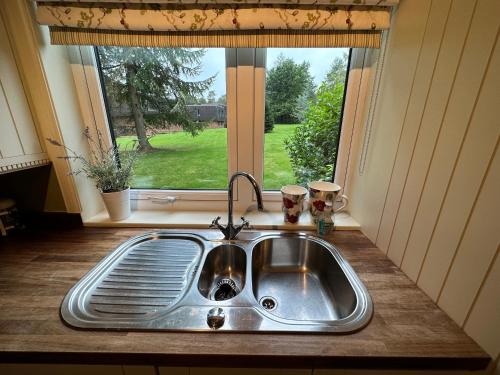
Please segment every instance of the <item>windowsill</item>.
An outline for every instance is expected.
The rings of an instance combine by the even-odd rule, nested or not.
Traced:
[[[103,211],[96,215],[85,221],[84,225],[90,227],[145,227],[168,228],[186,228],[207,229],[209,225],[215,217],[222,216],[222,222],[226,222],[227,214],[224,214],[219,211],[171,211],[149,210],[138,210],[132,212],[130,217],[121,221],[111,221],[108,216],[107,212]],[[309,212],[304,212],[300,218],[299,223],[295,224],[287,224],[283,222],[283,213],[279,211],[268,211],[266,212],[254,212],[246,213],[245,217],[253,228],[258,229],[285,230],[315,230],[315,226],[312,222]],[[338,230],[360,230],[360,225],[347,213],[342,212],[335,215],[335,228]],[[234,213],[233,217],[237,223],[242,213]]]

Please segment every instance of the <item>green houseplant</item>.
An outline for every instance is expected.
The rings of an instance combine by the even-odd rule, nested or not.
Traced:
[[[130,216],[130,185],[133,175],[133,168],[137,155],[137,150],[135,145],[129,150],[125,150],[119,154],[118,150],[115,146],[108,147],[103,140],[101,132],[97,132],[97,140],[92,137],[88,128],[82,133],[88,139],[90,150],[90,156],[86,157],[76,152],[70,148],[53,139],[47,139],[51,144],[65,149],[66,155],[58,157],[69,160],[77,164],[71,173],[73,175],[83,174],[94,181],[97,188],[100,192],[111,220],[115,221],[125,219]]]

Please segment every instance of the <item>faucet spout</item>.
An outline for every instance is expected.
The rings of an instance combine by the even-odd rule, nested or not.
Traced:
[[[240,176],[244,177],[248,179],[252,185],[256,194],[257,200],[258,210],[261,211],[263,210],[262,196],[260,188],[254,177],[250,174],[245,172],[235,172],[230,179],[228,187],[228,224],[233,224],[233,185],[235,180]]]
[[[227,226],[225,227],[218,223],[220,217],[216,218],[212,223],[210,227],[218,228],[224,235],[225,239],[229,240],[234,239],[241,230],[246,227],[247,229],[249,226],[249,222],[242,216],[242,224],[235,226],[233,224],[233,185],[235,180],[240,176],[247,178],[252,185],[256,194],[258,210],[263,211],[263,206],[261,190],[257,182],[254,177],[250,174],[245,172],[237,172],[231,176],[228,187],[228,219]]]

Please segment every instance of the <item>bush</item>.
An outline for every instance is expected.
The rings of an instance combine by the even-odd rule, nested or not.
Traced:
[[[308,181],[319,180],[331,180],[333,175],[333,169],[336,161],[344,86],[344,83],[333,83],[323,82],[318,90],[316,102],[311,104],[305,113],[304,122],[297,127],[294,133],[290,138],[284,141],[289,155],[294,174],[298,183],[305,185]]]

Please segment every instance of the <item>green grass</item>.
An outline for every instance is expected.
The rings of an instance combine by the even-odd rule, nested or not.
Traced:
[[[293,173],[290,162],[289,157],[284,145],[284,140],[292,135],[297,125],[275,125],[273,131],[270,133],[265,134],[264,153],[264,179],[263,188],[266,190],[279,190],[282,186],[295,183],[295,179]]]
[[[156,135],[149,140],[155,150],[151,152],[140,154],[135,167],[135,177],[132,184],[134,188],[169,189],[227,189],[227,129],[207,129],[195,137],[183,132]],[[283,143],[284,139],[292,135],[296,125],[276,125],[273,132],[265,135],[264,188],[268,190],[280,189],[282,185],[293,183],[294,179],[288,156]],[[126,148],[136,137],[131,136],[117,137],[117,143],[120,149]]]

